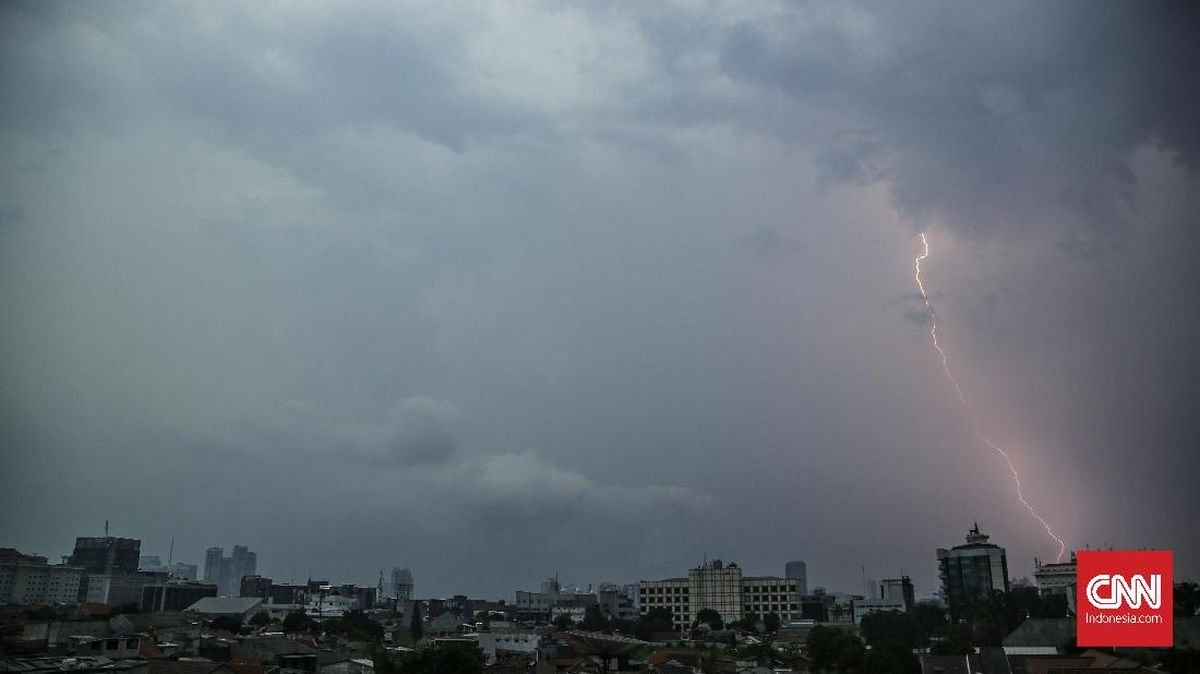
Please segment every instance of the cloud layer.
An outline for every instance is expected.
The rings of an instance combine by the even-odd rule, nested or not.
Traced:
[[[678,2],[639,6],[526,2],[486,5],[227,3],[180,5],[9,3],[0,8],[0,365],[7,383],[0,390],[0,539],[51,557],[107,518],[154,553],[175,535],[178,557],[197,559],[207,545],[251,544],[268,574],[374,583],[379,567],[411,566],[422,592],[505,595],[556,571],[577,582],[675,576],[707,555],[736,560],[754,573],[779,573],[788,558],[807,559],[815,583],[857,591],[859,572],[912,574],[926,593],[935,587],[934,548],[954,543],[975,518],[1008,547],[1015,575],[1052,547],[1014,499],[1003,465],[975,444],[927,342],[926,315],[913,294],[914,228],[928,229],[933,249],[925,271],[950,353],[990,435],[1010,446],[1031,498],[1072,544],[1174,547],[1181,575],[1200,573],[1186,520],[1195,442],[1197,236],[1196,10],[1183,5],[1082,3],[985,5]],[[1118,509],[1107,494],[1138,493]]]

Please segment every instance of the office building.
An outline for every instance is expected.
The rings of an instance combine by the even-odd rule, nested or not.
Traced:
[[[0,547],[0,604],[28,605],[33,604],[60,604],[76,602],[83,573],[82,568],[68,565],[49,565],[45,557],[23,554],[14,549]]]
[[[915,604],[915,590],[910,577],[905,575],[897,578],[882,579],[879,585],[879,598],[884,600],[899,601],[903,603],[903,611],[911,610]]]
[[[956,621],[963,617],[965,609],[976,599],[993,591],[1008,592],[1009,584],[1005,549],[989,542],[989,536],[981,533],[977,522],[966,536],[966,543],[949,549],[939,548],[937,554],[942,589],[952,621]]]
[[[671,611],[675,628],[681,630],[691,626],[701,610],[710,609],[717,611],[725,623],[737,621],[752,613],[762,616],[774,613],[784,621],[798,620],[801,616],[800,596],[797,579],[762,576],[745,576],[736,563],[724,564],[718,559],[688,571],[687,578],[677,578],[639,582],[639,611],[643,614],[654,608],[666,608]]]
[[[242,577],[257,575],[257,560],[256,553],[249,551],[246,546],[234,545],[231,556],[225,556],[223,547],[212,547],[206,550],[203,581],[217,584],[221,596],[237,596],[241,588]]]
[[[412,574],[410,570],[405,568],[394,567],[391,572],[391,579],[392,589],[391,596],[402,601],[407,601],[413,598],[414,583]]]
[[[103,537],[78,537],[73,552],[68,561],[68,565],[80,567],[89,574],[137,573],[139,565],[141,540],[137,539],[105,536]]]
[[[255,597],[265,599],[269,599],[272,595],[272,586],[273,582],[271,578],[255,575],[243,577],[240,582],[239,597]]]
[[[1063,562],[1043,564],[1040,559],[1035,559],[1035,565],[1034,578],[1040,595],[1044,596],[1055,595],[1066,595],[1073,594],[1076,585],[1077,565],[1075,554],[1073,552],[1068,562]]]
[[[807,574],[807,567],[804,561],[796,560],[785,563],[785,577],[796,581],[799,594],[804,595],[808,595]]]

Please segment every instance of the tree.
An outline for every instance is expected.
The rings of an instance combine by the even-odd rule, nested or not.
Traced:
[[[854,672],[862,669],[864,662],[864,649],[861,640],[847,631],[818,624],[810,632],[807,640],[808,652],[814,671],[821,672]]]
[[[762,618],[755,612],[749,612],[740,620],[731,625],[737,628],[749,632],[759,632],[762,627],[760,624]]]
[[[634,635],[640,640],[649,640],[654,633],[674,631],[673,615],[670,609],[663,607],[655,607],[640,616],[633,628]]]
[[[723,620],[719,612],[711,608],[704,608],[699,611],[696,616],[693,627],[703,624],[707,624],[712,630],[721,630],[724,626]]]
[[[249,624],[258,627],[262,627],[271,624],[271,619],[268,613],[264,612],[257,613],[250,619]]]
[[[410,635],[414,643],[419,642],[423,636],[423,623],[421,602],[415,600],[412,605],[412,614],[410,618]]]
[[[781,624],[781,617],[776,613],[772,612],[767,614],[763,619],[764,626],[766,633],[771,634],[777,633]]]
[[[1192,616],[1197,614],[1197,611],[1200,606],[1200,585],[1194,582],[1184,582],[1175,584],[1174,591],[1174,616]]]
[[[485,661],[482,653],[476,646],[469,644],[437,644],[406,655],[400,659],[400,673],[405,674],[478,674],[484,671]]]
[[[948,627],[943,638],[938,641],[933,642],[930,651],[937,655],[966,655],[975,652],[971,628],[964,624],[956,624]]]
[[[314,622],[303,609],[292,611],[287,614],[282,622],[282,628],[285,634],[290,634],[308,631],[312,629]]]
[[[913,607],[911,615],[920,627],[927,642],[944,635],[949,624],[947,613],[943,607],[933,602],[919,602]]]
[[[574,621],[569,614],[563,613],[554,619],[553,624],[560,630],[570,630],[574,625]]]
[[[884,611],[871,613],[863,617],[861,623],[861,633],[867,644],[876,647],[894,643],[909,651],[916,648],[924,647],[926,643],[923,631],[914,617],[908,614],[895,611]]]
[[[919,658],[908,648],[896,641],[888,641],[880,645],[873,646],[865,659],[865,670],[874,674],[921,674],[921,666]]]
[[[382,640],[384,631],[383,626],[368,617],[363,611],[355,609],[344,613],[341,619],[334,621],[327,621],[326,628],[326,633],[333,633],[342,634],[352,641],[367,642],[378,642]]]
[[[592,630],[602,630],[608,628],[610,624],[609,618],[602,610],[599,605],[593,604],[586,607],[584,618],[580,625],[583,629]]]
[[[242,624],[241,619],[233,616],[222,615],[217,617],[210,621],[209,625],[211,629],[230,632],[236,634],[241,630]]]

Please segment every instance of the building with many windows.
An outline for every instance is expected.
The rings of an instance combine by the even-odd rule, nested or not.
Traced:
[[[942,590],[952,621],[957,621],[962,617],[965,609],[972,601],[993,591],[1009,592],[1009,584],[1005,548],[989,543],[989,536],[981,533],[977,522],[966,536],[966,544],[947,549],[939,548],[937,552]]]
[[[68,561],[69,565],[81,567],[89,574],[128,574],[137,573],[139,566],[141,540],[137,539],[106,536],[102,537],[78,537],[73,552]]]
[[[710,609],[717,611],[726,623],[740,620],[752,613],[762,616],[775,613],[784,621],[797,620],[801,614],[797,579],[762,576],[745,576],[736,563],[724,564],[719,560],[714,560],[689,571],[688,576],[639,583],[639,610],[643,614],[654,608],[665,608],[671,611],[675,628],[681,630],[692,625],[701,610]]]
[[[49,565],[45,557],[23,554],[14,549],[4,548],[0,550],[0,604],[15,604],[20,605],[74,603],[77,599],[83,571],[80,567],[65,565]]]
[[[1053,595],[1073,595],[1076,584],[1077,564],[1075,553],[1072,552],[1069,562],[1045,563],[1035,557],[1035,566],[1034,577],[1040,595],[1044,596]]]

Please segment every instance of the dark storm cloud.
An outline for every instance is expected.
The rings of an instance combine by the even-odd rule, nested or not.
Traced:
[[[1181,573],[1196,569],[1196,544],[1185,532],[1196,430],[1188,374],[1196,370],[1196,174],[1195,10],[1183,5],[1080,3],[994,5],[732,3],[629,5],[539,3],[148,4],[8,3],[0,8],[0,307],[1,543],[52,556],[107,516],[158,553],[176,535],[178,556],[196,558],[208,544],[251,543],[266,573],[373,583],[379,566],[412,566],[422,595],[465,591],[504,596],[557,569],[574,582],[676,576],[709,553],[766,574],[798,556],[822,585],[857,591],[858,569],[912,572],[927,593],[936,581],[932,549],[954,543],[976,514],[1008,546],[1014,575],[1048,549],[986,448],[975,447],[928,342],[928,316],[912,289],[913,222],[933,228],[927,280],[951,357],[989,429],[1011,443],[1032,497],[1076,545],[1112,540],[1177,548]],[[1132,491],[1140,497],[1116,510],[1095,495]]]
[[[1070,228],[1104,232],[1125,219],[1137,196],[1129,156],[1143,143],[1161,144],[1192,169],[1200,157],[1200,133],[1192,121],[1200,115],[1200,95],[1193,83],[1200,47],[1191,37],[1199,25],[1197,7],[1183,3],[1007,3],[982,6],[928,4],[919,10],[909,5],[845,6],[792,5],[763,22],[747,22],[730,31],[721,53],[721,63],[730,77],[787,93],[804,108],[826,113],[835,120],[820,165],[830,179],[855,182],[886,179],[901,211],[922,222],[941,221],[963,230],[1050,228],[1069,222]]]

